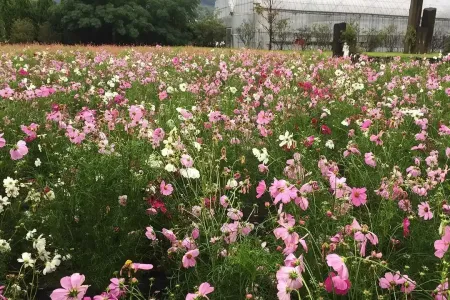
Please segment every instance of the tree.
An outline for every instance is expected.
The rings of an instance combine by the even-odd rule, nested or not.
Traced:
[[[397,25],[392,24],[388,26],[383,30],[385,37],[384,41],[385,47],[391,52],[395,51],[393,50],[398,47],[401,41],[401,36],[397,29]]]
[[[312,35],[315,39],[317,44],[319,47],[327,49],[330,45],[330,44],[332,37],[332,32],[331,27],[327,24],[314,24],[312,28]]]
[[[40,24],[38,28],[37,40],[41,43],[48,44],[57,42],[61,41],[59,35],[55,32],[50,23],[51,22],[45,22],[41,24]]]
[[[288,38],[291,36],[290,30],[289,21],[288,19],[281,19],[276,22],[274,27],[275,29],[275,33],[276,41],[273,42],[277,45],[278,45],[279,50],[283,50],[285,45],[291,43],[291,39]]]
[[[267,30],[269,37],[269,42],[268,46],[269,50],[272,50],[272,46],[274,38],[275,32],[275,26],[277,18],[279,14],[278,8],[279,2],[278,0],[261,0],[261,3],[255,3],[255,11],[263,20],[263,22],[260,22],[264,29]]]
[[[383,45],[383,41],[385,40],[385,32],[381,30],[378,30],[374,28],[371,28],[365,32],[366,36],[366,49],[368,52],[372,52],[377,48]]]
[[[313,35],[312,29],[307,26],[298,29],[296,34],[295,35],[296,40],[296,44],[300,46],[302,50],[305,50],[306,46],[310,43],[310,41]]]
[[[2,43],[6,41],[6,31],[5,24],[3,19],[0,14],[0,43]]]
[[[214,14],[210,14],[202,19],[198,20],[191,25],[192,32],[194,37],[192,41],[194,45],[199,46],[214,46],[215,42],[220,42],[224,41],[226,33],[226,28],[223,24]]]
[[[237,32],[241,41],[243,42],[244,46],[248,48],[251,44],[255,37],[255,28],[254,24],[251,23],[246,20],[237,28]]]
[[[28,43],[34,41],[36,34],[36,29],[34,24],[31,19],[17,19],[13,24],[11,28],[11,42],[16,43]]]
[[[444,48],[445,38],[445,29],[439,26],[440,27],[438,27],[434,29],[434,33],[431,44],[430,48],[431,52],[435,52]]]

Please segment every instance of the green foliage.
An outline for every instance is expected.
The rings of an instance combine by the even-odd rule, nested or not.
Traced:
[[[386,37],[386,35],[385,31],[372,28],[365,33],[366,35],[366,50],[370,52],[372,52],[377,48],[382,46],[384,41]]]
[[[416,46],[415,48],[416,40],[416,29],[410,26],[407,29],[407,31],[404,39],[405,47],[405,52],[408,53],[414,53]]]
[[[357,52],[357,45],[358,29],[358,25],[355,23],[347,23],[346,30],[342,33],[341,37],[342,41],[347,43],[349,47],[351,55]]]
[[[214,15],[210,14],[210,15],[193,23],[191,27],[192,31],[193,37],[192,43],[197,46],[214,46],[215,42],[220,42],[225,40],[226,31],[226,27],[223,25],[222,21],[215,17]]]
[[[289,20],[287,19],[281,19],[277,21],[276,21],[274,25],[275,31],[275,35],[276,41],[273,42],[278,46],[279,50],[283,50],[284,46],[290,42],[290,38],[291,34],[290,31]]]
[[[6,40],[6,32],[5,23],[2,17],[0,15],[0,43],[5,42]]]
[[[36,30],[35,26],[32,21],[33,20],[27,19],[17,19],[13,24],[11,30],[11,34],[10,38],[11,42],[16,43],[28,43],[33,42],[36,36]]]
[[[39,25],[37,37],[37,40],[41,43],[47,44],[54,43],[59,41],[59,35],[54,31],[50,22],[44,22],[43,24]]]
[[[446,54],[450,53],[450,37],[446,37],[445,39],[443,53]]]
[[[326,24],[314,24],[312,27],[312,37],[314,37],[318,46],[322,48],[329,48],[332,36],[332,30],[330,26]]]
[[[400,40],[400,33],[399,33],[396,25],[392,24],[388,26],[383,30],[384,38],[384,44],[387,49],[391,52],[393,52],[395,47],[399,44]]]

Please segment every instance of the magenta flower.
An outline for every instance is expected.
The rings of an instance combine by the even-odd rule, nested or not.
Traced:
[[[160,191],[162,195],[168,196],[172,194],[173,190],[173,188],[171,184],[166,184],[165,181],[161,181],[160,186]]]
[[[0,148],[2,148],[6,145],[6,141],[3,137],[4,133],[0,133]]]
[[[446,226],[444,235],[441,240],[437,240],[434,242],[435,252],[435,256],[439,258],[442,258],[448,250],[450,245],[450,226]]]
[[[423,218],[425,220],[429,220],[433,218],[433,213],[432,213],[429,205],[428,202],[422,202],[418,205],[419,213],[418,211],[419,216]]]
[[[199,251],[198,249],[194,249],[189,251],[184,255],[182,259],[183,267],[186,268],[193,267],[196,265],[196,261],[195,258],[199,255]]]
[[[379,279],[379,286],[383,289],[394,289],[396,285],[402,285],[406,281],[401,274],[397,273],[393,274],[391,272],[387,272],[383,277]]]
[[[209,283],[205,282],[199,286],[199,288],[198,292],[194,293],[190,293],[186,296],[186,300],[194,300],[200,298],[198,297],[203,297],[207,299],[210,299],[206,296],[209,294],[213,292],[214,291],[214,287],[212,287]]]
[[[261,180],[258,185],[256,189],[257,194],[256,197],[256,198],[260,199],[265,192],[266,190],[266,184],[264,180]]]
[[[125,279],[123,278],[112,278],[111,280],[110,278],[110,283],[108,287],[109,291],[114,295],[117,295],[117,299],[125,293],[126,284],[125,286]]]
[[[62,288],[54,290],[50,296],[52,300],[81,300],[84,296],[89,286],[87,285],[82,285],[85,279],[85,276],[78,273],[76,273],[69,276],[63,277],[60,281]]]
[[[4,286],[0,286],[0,300],[7,300],[7,298],[3,296],[3,292],[5,287]]]
[[[347,279],[343,279],[338,276],[334,272],[330,272],[329,276],[325,280],[324,284],[326,291],[330,293],[334,293],[338,295],[346,295],[351,287],[351,282]]]
[[[18,160],[22,158],[28,153],[28,149],[25,141],[19,140],[21,141],[18,141],[16,146],[12,149],[10,151],[10,155],[12,160]]]
[[[358,207],[362,205],[366,204],[367,200],[367,195],[366,193],[367,189],[365,188],[352,188],[351,197],[351,201],[353,204],[354,205]]]

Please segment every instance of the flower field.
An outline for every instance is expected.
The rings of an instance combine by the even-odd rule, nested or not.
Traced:
[[[39,47],[22,49],[4,47],[0,61],[0,299],[97,299],[285,299],[450,299],[450,183],[447,177],[450,149],[450,55],[437,62],[401,58],[379,61],[362,56],[357,62],[316,52],[307,54],[223,49],[168,48],[162,47],[127,49],[123,48]]]

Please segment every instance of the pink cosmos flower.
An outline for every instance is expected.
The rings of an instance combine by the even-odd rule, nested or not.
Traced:
[[[189,155],[183,154],[181,157],[180,161],[183,166],[187,168],[188,168],[192,167],[194,162],[192,158]]]
[[[28,149],[25,141],[19,140],[21,141],[18,141],[16,146],[12,149],[10,151],[10,155],[12,160],[18,160],[22,158],[28,153]]]
[[[191,235],[194,240],[198,238],[200,233],[200,232],[198,228],[194,228],[191,233]]]
[[[419,213],[418,211],[419,216],[423,218],[425,220],[429,220],[433,218],[433,213],[432,213],[429,205],[428,202],[422,202],[418,205]]]
[[[146,227],[146,231],[145,234],[148,239],[152,240],[156,240],[156,235],[152,226],[148,226],[150,227]]]
[[[401,291],[406,294],[408,294],[412,292],[415,288],[416,286],[416,282],[412,280],[407,276],[409,275],[403,275],[403,277],[405,281],[402,285],[401,287]]]
[[[198,249],[194,249],[189,251],[184,255],[182,259],[182,263],[184,268],[194,267],[196,265],[196,261],[195,258],[199,255],[199,251]]]
[[[303,284],[302,281],[302,277],[301,270],[299,267],[295,267],[283,266],[277,271],[276,276],[278,282],[286,282],[288,288],[293,289],[297,289],[301,288]]]
[[[280,180],[274,179],[274,181],[269,189],[271,196],[276,199],[274,199],[274,204],[276,204],[281,201],[283,203],[289,203],[291,200],[296,198],[297,194],[297,190],[296,188],[292,186],[288,186],[288,183],[284,180]]]
[[[4,286],[0,286],[0,300],[7,300],[7,298],[3,296],[3,292],[5,287]]]
[[[160,191],[162,195],[168,196],[172,194],[173,190],[173,188],[171,184],[168,184],[166,185],[165,181],[161,181],[160,186]]]
[[[213,292],[214,291],[214,287],[212,287],[209,283],[205,282],[199,286],[199,291],[194,294],[195,293],[190,293],[186,296],[186,300],[194,300],[200,298],[198,297],[203,297],[207,299],[210,299],[206,296],[209,294]]]
[[[167,91],[163,91],[159,93],[159,99],[161,100],[165,100],[168,96],[168,95]]]
[[[78,273],[75,273],[70,276],[63,277],[60,281],[62,288],[54,290],[50,296],[52,300],[81,300],[84,296],[89,286],[87,285],[82,285],[85,279],[85,276]]]
[[[330,272],[329,276],[325,280],[324,284],[326,291],[330,293],[334,293],[338,295],[346,295],[351,287],[351,282],[347,279],[343,279],[338,276],[334,272]]]
[[[434,295],[434,299],[437,300],[449,300],[448,295],[449,290],[450,292],[450,281],[448,278],[446,281],[438,285],[435,290]]]
[[[435,252],[435,256],[439,258],[442,258],[448,250],[450,245],[450,226],[446,226],[444,235],[441,240],[437,240],[434,242]]]
[[[402,223],[403,225],[403,235],[406,239],[407,236],[409,236],[410,232],[409,228],[410,224],[410,222],[408,218],[407,217],[405,218],[404,219]]]
[[[345,280],[349,278],[349,273],[343,258],[336,254],[328,254],[326,258],[327,264],[328,266],[332,267],[335,272],[337,272],[338,276]]]
[[[226,195],[222,195],[219,200],[219,202],[222,206],[222,207],[226,208],[229,204],[229,199]]]
[[[6,145],[6,141],[3,137],[4,133],[0,133],[0,148],[2,148]]]
[[[360,255],[363,257],[365,256],[366,250],[367,241],[370,241],[371,244],[374,245],[378,244],[378,237],[373,233],[367,230],[367,226],[363,225],[363,227],[361,227],[357,220],[353,218],[353,222],[350,226],[351,229],[355,231],[354,236],[355,241],[359,242],[360,251]]]
[[[394,289],[396,285],[400,285],[406,282],[402,275],[398,273],[392,274],[391,272],[387,272],[383,277],[379,279],[379,286],[383,289]]]
[[[376,163],[375,156],[374,157],[373,153],[369,152],[370,153],[365,153],[365,163],[368,165],[372,167],[376,167]]]
[[[233,220],[236,221],[240,220],[243,216],[243,213],[239,210],[233,208],[229,208],[227,214],[228,217]]]
[[[264,180],[261,180],[258,185],[256,189],[257,194],[256,197],[256,198],[260,199],[265,192],[266,190],[266,184]]]
[[[172,230],[168,230],[164,228],[162,229],[162,233],[169,241],[173,242],[177,240],[177,238],[173,232]]]
[[[124,294],[126,289],[125,280],[124,278],[112,278],[111,280],[110,278],[110,283],[108,287],[109,291],[114,295],[117,295],[117,299],[118,298]]]
[[[383,140],[382,142],[381,138],[383,134],[383,131],[381,131],[376,135],[371,135],[370,140],[371,141],[376,143],[376,145],[383,145]]]
[[[352,188],[351,197],[351,201],[353,204],[354,205],[358,207],[362,205],[366,204],[367,200],[367,195],[366,193],[367,189],[365,188]]]
[[[149,270],[153,269],[153,265],[151,264],[134,263],[132,263],[131,266],[132,270],[133,268],[135,272],[138,270]]]

